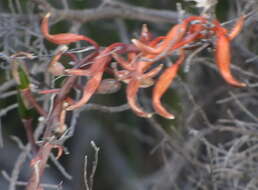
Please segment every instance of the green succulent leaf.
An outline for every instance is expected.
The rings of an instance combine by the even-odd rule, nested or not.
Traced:
[[[20,92],[18,93],[17,94],[18,108],[18,112],[22,120],[23,119],[28,119],[32,117],[32,113],[33,114],[31,109],[27,108],[27,107],[21,94],[21,92]]]
[[[19,87],[18,88],[22,90],[23,89],[29,88],[30,82],[26,72],[24,70],[20,65],[18,68],[18,73],[20,81]]]

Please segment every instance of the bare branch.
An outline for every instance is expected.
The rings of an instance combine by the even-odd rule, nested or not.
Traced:
[[[98,111],[110,113],[121,112],[128,110],[129,110],[129,108],[128,104],[124,104],[119,106],[106,106],[90,103],[86,105],[79,110],[83,111],[87,111],[96,110]]]
[[[84,182],[86,190],[93,190],[93,186],[94,178],[96,171],[98,163],[99,149],[100,151],[99,147],[97,147],[95,143],[93,142],[95,141],[91,141],[91,145],[94,151],[94,160],[92,164],[92,169],[90,175],[91,176],[88,176],[87,171],[88,159],[87,155],[85,156],[84,167]]]
[[[0,148],[3,148],[4,146],[3,134],[2,129],[2,120],[0,116]]]
[[[45,1],[37,0],[32,0],[36,3],[45,7],[45,11],[52,12],[55,17],[75,21],[81,22],[81,23],[98,20],[110,18],[120,18],[137,20],[153,22],[161,23],[159,22],[177,23],[177,13],[172,11],[160,10],[150,9],[142,7],[135,6],[124,3],[113,1],[106,3],[102,6],[95,8],[83,10],[61,10],[55,9],[49,4]]]
[[[44,184],[40,184],[40,187],[46,188],[59,190],[60,188],[61,183],[60,185],[58,185]],[[7,181],[11,182],[11,178],[10,177],[7,173],[8,172],[3,171],[1,172],[3,176]],[[26,186],[28,183],[29,182],[17,181],[16,181],[15,185],[18,186]]]

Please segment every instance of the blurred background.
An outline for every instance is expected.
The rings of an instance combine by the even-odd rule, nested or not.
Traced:
[[[235,88],[228,85],[219,74],[214,59],[214,47],[207,48],[192,59],[190,65],[183,66],[178,77],[162,99],[167,108],[175,114],[176,120],[168,120],[156,115],[152,118],[146,119],[137,116],[126,106],[125,83],[118,92],[108,95],[97,94],[91,99],[89,107],[82,111],[68,114],[66,123],[68,127],[73,126],[75,134],[64,143],[66,153],[58,162],[51,158],[42,180],[43,184],[52,184],[44,189],[85,189],[84,178],[85,170],[84,166],[85,156],[88,155],[88,175],[93,165],[95,152],[90,142],[93,141],[100,148],[93,190],[107,189],[118,190],[176,190],[209,189],[219,190],[258,189],[258,103],[257,99],[258,75],[257,41],[258,25],[258,14],[255,12],[247,18],[242,32],[232,43],[232,72],[236,78],[248,84],[247,88]],[[29,164],[32,155],[26,151],[28,141],[18,111],[16,84],[10,72],[11,66],[8,61],[8,57],[15,53],[22,51],[32,53],[38,57],[32,60],[21,60],[27,65],[34,88],[43,89],[55,80],[45,72],[56,46],[44,40],[40,30],[40,21],[43,15],[50,10],[53,14],[50,21],[51,33],[73,32],[87,35],[95,40],[102,46],[120,41],[129,43],[131,39],[139,36],[143,24],[147,24],[150,30],[154,36],[164,35],[177,22],[179,12],[176,5],[180,2],[186,15],[198,15],[201,11],[196,8],[194,2],[166,0],[125,0],[121,1],[77,0],[0,0],[0,125],[1,129],[0,168],[2,173],[0,177],[0,189],[24,189],[31,172]],[[249,0],[219,0],[215,10],[216,16],[221,22],[233,21],[223,26],[231,29],[236,19],[243,13],[248,13],[258,9],[257,2]],[[146,110],[151,111],[151,88],[140,89],[138,97],[140,103]],[[39,96],[35,95],[41,103],[47,109],[51,100],[49,95]],[[42,125],[37,114],[33,113],[33,120],[34,129]],[[69,46],[70,49],[88,46],[84,43],[77,43]],[[88,18],[81,12],[79,16],[75,11],[92,11]],[[113,9],[117,11],[104,15],[100,15]],[[62,79],[55,79],[56,83],[62,83]],[[77,54],[83,57],[86,53]]]

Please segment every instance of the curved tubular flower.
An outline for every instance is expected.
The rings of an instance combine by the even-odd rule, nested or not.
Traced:
[[[130,80],[130,77],[131,73],[129,71],[125,70],[120,70],[120,71],[116,68],[114,68],[113,73],[115,77],[118,81],[121,81],[127,84]]]
[[[85,41],[91,44],[97,49],[99,49],[99,45],[93,40],[83,35],[75,34],[71,33],[67,33],[53,34],[49,34],[48,23],[49,18],[51,14],[49,13],[47,13],[44,17],[41,24],[41,31],[45,38],[49,41],[56,44],[61,45],[68,44],[79,41]]]
[[[164,49],[168,47],[172,40],[173,44],[174,44],[181,40],[183,37],[186,31],[186,26],[183,24],[177,24],[172,28],[166,36],[165,38],[159,47],[150,47],[149,45],[145,44],[139,40],[135,39],[133,39],[131,40],[133,44],[143,52],[146,54],[159,54],[164,51]]]
[[[228,35],[229,39],[232,40],[240,33],[244,25],[244,21],[245,19],[243,15],[241,16],[240,17],[233,28]]]
[[[92,95],[95,93],[99,86],[101,82],[104,71],[105,68],[107,63],[111,60],[111,57],[109,56],[103,56],[100,58],[96,57],[94,61],[95,61],[92,65],[92,67],[96,67],[94,68],[89,68],[96,71],[94,73],[90,73],[91,77],[84,88],[83,89],[83,95],[81,99],[73,104],[66,108],[66,110],[73,110],[81,107],[88,102]],[[100,53],[100,55],[108,52],[109,50],[107,49]],[[99,68],[96,68],[97,66]]]
[[[138,57],[139,59],[140,52],[129,52],[127,55],[127,60],[126,60],[121,56],[117,54],[119,53],[113,53],[112,56],[120,66],[124,69],[128,71],[134,71],[135,69],[135,65],[137,61]],[[157,38],[152,41],[152,35],[149,31],[146,24],[143,24],[140,37],[139,36],[139,41],[145,44],[150,44],[148,45],[153,46],[157,44],[160,40],[164,39],[164,37],[160,38],[160,37]],[[135,47],[134,44],[133,46]]]
[[[127,77],[128,84],[126,90],[127,99],[128,103],[131,108],[137,115],[141,117],[150,118],[152,115],[152,113],[145,112],[137,102],[137,95],[139,88],[142,88],[147,87],[153,85],[152,80],[150,77],[152,77],[159,72],[160,66],[159,67],[154,69],[154,71],[148,71],[150,72],[144,74],[144,72],[154,63],[142,61],[138,61],[133,64],[134,67],[134,71],[131,71],[129,80]],[[149,55],[148,58],[153,58],[154,55]]]
[[[218,21],[216,19],[213,23],[215,24],[215,28],[214,28],[216,35],[217,39],[216,40],[216,49],[215,53],[216,59],[216,63],[218,66],[220,72],[225,81],[231,85],[238,87],[245,87],[246,85],[247,84],[238,81],[234,78],[232,74],[230,69],[231,59],[230,36],[229,38],[228,33],[226,29],[222,27]],[[231,37],[232,39],[240,30],[241,20],[241,18],[239,22],[233,30],[233,34],[232,32]]]
[[[163,68],[163,64],[161,64],[159,65],[151,70],[151,71],[148,72],[143,74],[142,78],[144,79],[151,78],[155,77],[161,70]]]
[[[200,31],[198,31],[192,34],[188,34],[188,36],[187,36],[176,43],[173,43],[171,47],[168,49],[167,50],[168,46],[166,46],[166,47],[162,45],[163,49],[158,52],[156,51],[155,47],[152,47],[143,43],[138,40],[133,40],[133,43],[142,51],[146,54],[150,54],[157,55],[163,53],[164,51],[168,51],[168,53],[172,53],[171,52],[188,44],[199,38],[200,38]],[[165,53],[164,56],[166,55]]]
[[[183,22],[174,26],[167,34],[165,37],[165,38],[161,43],[159,47],[151,47],[143,43],[139,40],[135,39],[132,39],[132,43],[143,52],[146,54],[159,54],[167,50],[168,51],[170,51],[179,47],[173,47],[175,46],[181,41],[183,41],[183,39],[186,34],[188,26],[189,23],[193,21],[197,21],[201,23],[199,25],[207,23],[207,21],[204,17],[196,16],[192,16],[183,20]],[[180,47],[190,42],[196,39],[197,35],[196,37],[189,39],[183,43],[181,43]],[[200,26],[194,30],[194,33],[200,33],[200,31],[204,29],[203,25],[201,28]]]
[[[134,66],[133,68],[132,64],[130,64],[130,61],[125,60],[125,59],[116,53],[113,53],[112,56],[116,61],[116,62],[120,64],[121,67],[124,67],[122,68],[129,71],[133,71],[134,70]]]
[[[160,41],[165,39],[167,37],[165,36],[159,36],[157,37],[150,42],[149,43],[148,45],[150,46],[154,46],[160,42]]]
[[[151,86],[153,86],[153,85],[155,82],[153,78],[154,77],[160,72],[163,67],[163,64],[161,64],[151,70],[143,74],[142,75],[140,78],[140,88],[147,88]]]
[[[47,94],[58,93],[62,90],[59,88],[55,88],[57,89],[51,89],[41,90],[37,92],[40,94]]]
[[[68,74],[79,76],[91,76],[91,75],[99,70],[99,67],[100,61],[97,65],[95,61],[103,57],[104,57],[108,56],[111,61],[111,58],[114,58],[114,55],[120,59],[125,62],[125,68],[129,70],[133,70],[132,69],[129,65],[129,63],[124,60],[119,56],[118,57],[117,53],[121,53],[129,51],[135,51],[130,47],[132,46],[122,43],[117,42],[119,43],[114,43],[102,51],[100,52],[98,56],[94,58],[90,65],[90,68],[86,69],[67,69],[64,71]],[[112,51],[116,48],[121,48],[116,50],[115,52]],[[126,65],[127,63],[128,65],[128,66]]]
[[[147,43],[152,39],[152,35],[149,31],[147,25],[148,24],[143,24],[140,37],[139,40],[142,42]]]
[[[64,73],[65,67],[59,62],[58,62],[63,54],[68,50],[68,47],[66,46],[60,46],[62,47],[58,48],[56,53],[51,60],[48,66],[48,71],[52,74],[56,76],[61,75]]]
[[[176,76],[180,66],[183,62],[185,58],[185,54],[183,49],[181,49],[180,52],[180,56],[176,63],[171,66],[164,71],[158,80],[156,84],[153,89],[153,95],[152,102],[155,112],[164,117],[169,119],[173,119],[175,118],[174,115],[170,114],[162,105],[161,102],[161,98],[173,81],[173,80]]]
[[[138,91],[138,90],[140,87],[140,79],[139,81],[136,77],[131,79],[127,87],[126,91],[128,103],[131,108],[137,115],[141,117],[150,118],[152,115],[152,113],[148,113],[142,110],[142,109],[139,104],[138,104],[136,99]]]
[[[136,114],[141,117],[145,117],[148,118],[152,116],[152,113],[145,112],[140,106],[137,102],[137,95],[139,88],[143,88],[148,87],[153,85],[152,78],[153,77],[161,70],[163,65],[159,65],[159,66],[146,73],[144,72],[153,64],[155,64],[153,62],[139,61],[135,63],[135,71],[131,72],[131,73],[128,85],[126,91],[127,98],[128,102],[129,105]],[[155,57],[156,56],[152,54],[150,54],[145,57],[151,59]]]
[[[203,38],[204,37],[200,34],[201,30],[200,31],[196,31],[193,33],[189,34],[184,38],[173,46],[171,47],[170,52],[171,52],[182,47],[191,43],[195,41],[201,39],[199,38]]]
[[[89,70],[77,69],[65,69],[65,73],[72,75],[81,76],[89,76],[93,73]]]
[[[98,56],[94,58],[93,63],[90,68],[86,70],[82,70],[82,72],[85,72],[90,78],[86,85],[83,89],[83,95],[81,99],[73,104],[66,108],[66,110],[73,110],[81,107],[88,102],[91,97],[97,90],[100,85],[102,78],[104,72],[107,65],[112,59],[112,51],[116,48],[121,47],[121,49],[117,51],[120,52],[126,51],[127,46],[125,45],[127,44],[119,43],[114,43],[106,48],[102,51],[100,52]],[[74,72],[73,71],[73,69],[70,69],[70,73]],[[76,72],[72,73],[74,74],[76,75]],[[74,71],[78,71],[80,70],[76,70]]]
[[[225,81],[231,85],[238,87],[245,87],[246,85],[247,84],[238,81],[234,78],[231,72],[230,68],[231,60],[230,43],[230,39],[225,35],[219,32],[217,33],[216,46],[216,53],[215,51],[216,59],[216,63],[218,66],[220,72]]]
[[[95,93],[99,86],[101,82],[103,74],[104,73],[100,71],[91,78],[87,83],[83,90],[83,95],[81,99],[77,102],[76,102],[72,105],[71,105],[65,109],[67,110],[73,110],[81,107],[87,103],[94,93]]]
[[[134,86],[137,88],[145,88],[153,85],[155,81],[151,78],[153,77],[159,73],[162,68],[163,65],[159,65],[159,66],[144,74],[144,73],[151,64],[147,62],[139,61],[140,55],[141,57],[141,52],[137,54],[136,52],[129,52],[127,55],[127,60],[126,60],[122,57],[116,53],[113,53],[112,56],[116,61],[124,70],[118,71],[116,65],[114,65],[113,71],[115,76],[120,80],[126,83],[130,83],[132,76],[136,76],[137,74],[137,80],[139,80],[139,86]],[[164,39],[164,37],[158,37],[153,40],[150,39],[152,39],[152,35],[148,30],[147,25],[143,25],[141,34],[139,39],[142,43],[147,44],[150,46],[155,46],[159,41]],[[136,96],[138,90],[139,89],[133,89],[136,91],[135,96]],[[135,98],[135,103],[136,101],[136,97]]]
[[[146,88],[151,86],[154,84],[154,80],[152,78],[156,76],[161,70],[163,68],[163,64],[161,64],[156,67],[145,73],[139,74],[138,80],[140,81],[140,85],[139,88]],[[118,70],[116,65],[113,65],[113,73],[117,80],[121,81],[125,83],[129,83],[129,82],[135,73],[136,73],[134,68],[134,70],[125,70],[127,69],[122,70]]]

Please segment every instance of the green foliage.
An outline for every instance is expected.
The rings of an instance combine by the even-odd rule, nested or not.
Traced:
[[[28,77],[26,73],[22,67],[20,66],[18,66],[19,82],[19,86],[17,87],[21,90],[29,88],[30,82]]]
[[[18,93],[17,94],[18,110],[19,115],[21,119],[27,119],[32,118],[33,113],[32,110],[32,109],[27,108],[27,106],[25,104],[24,99],[21,94],[20,92]]]

